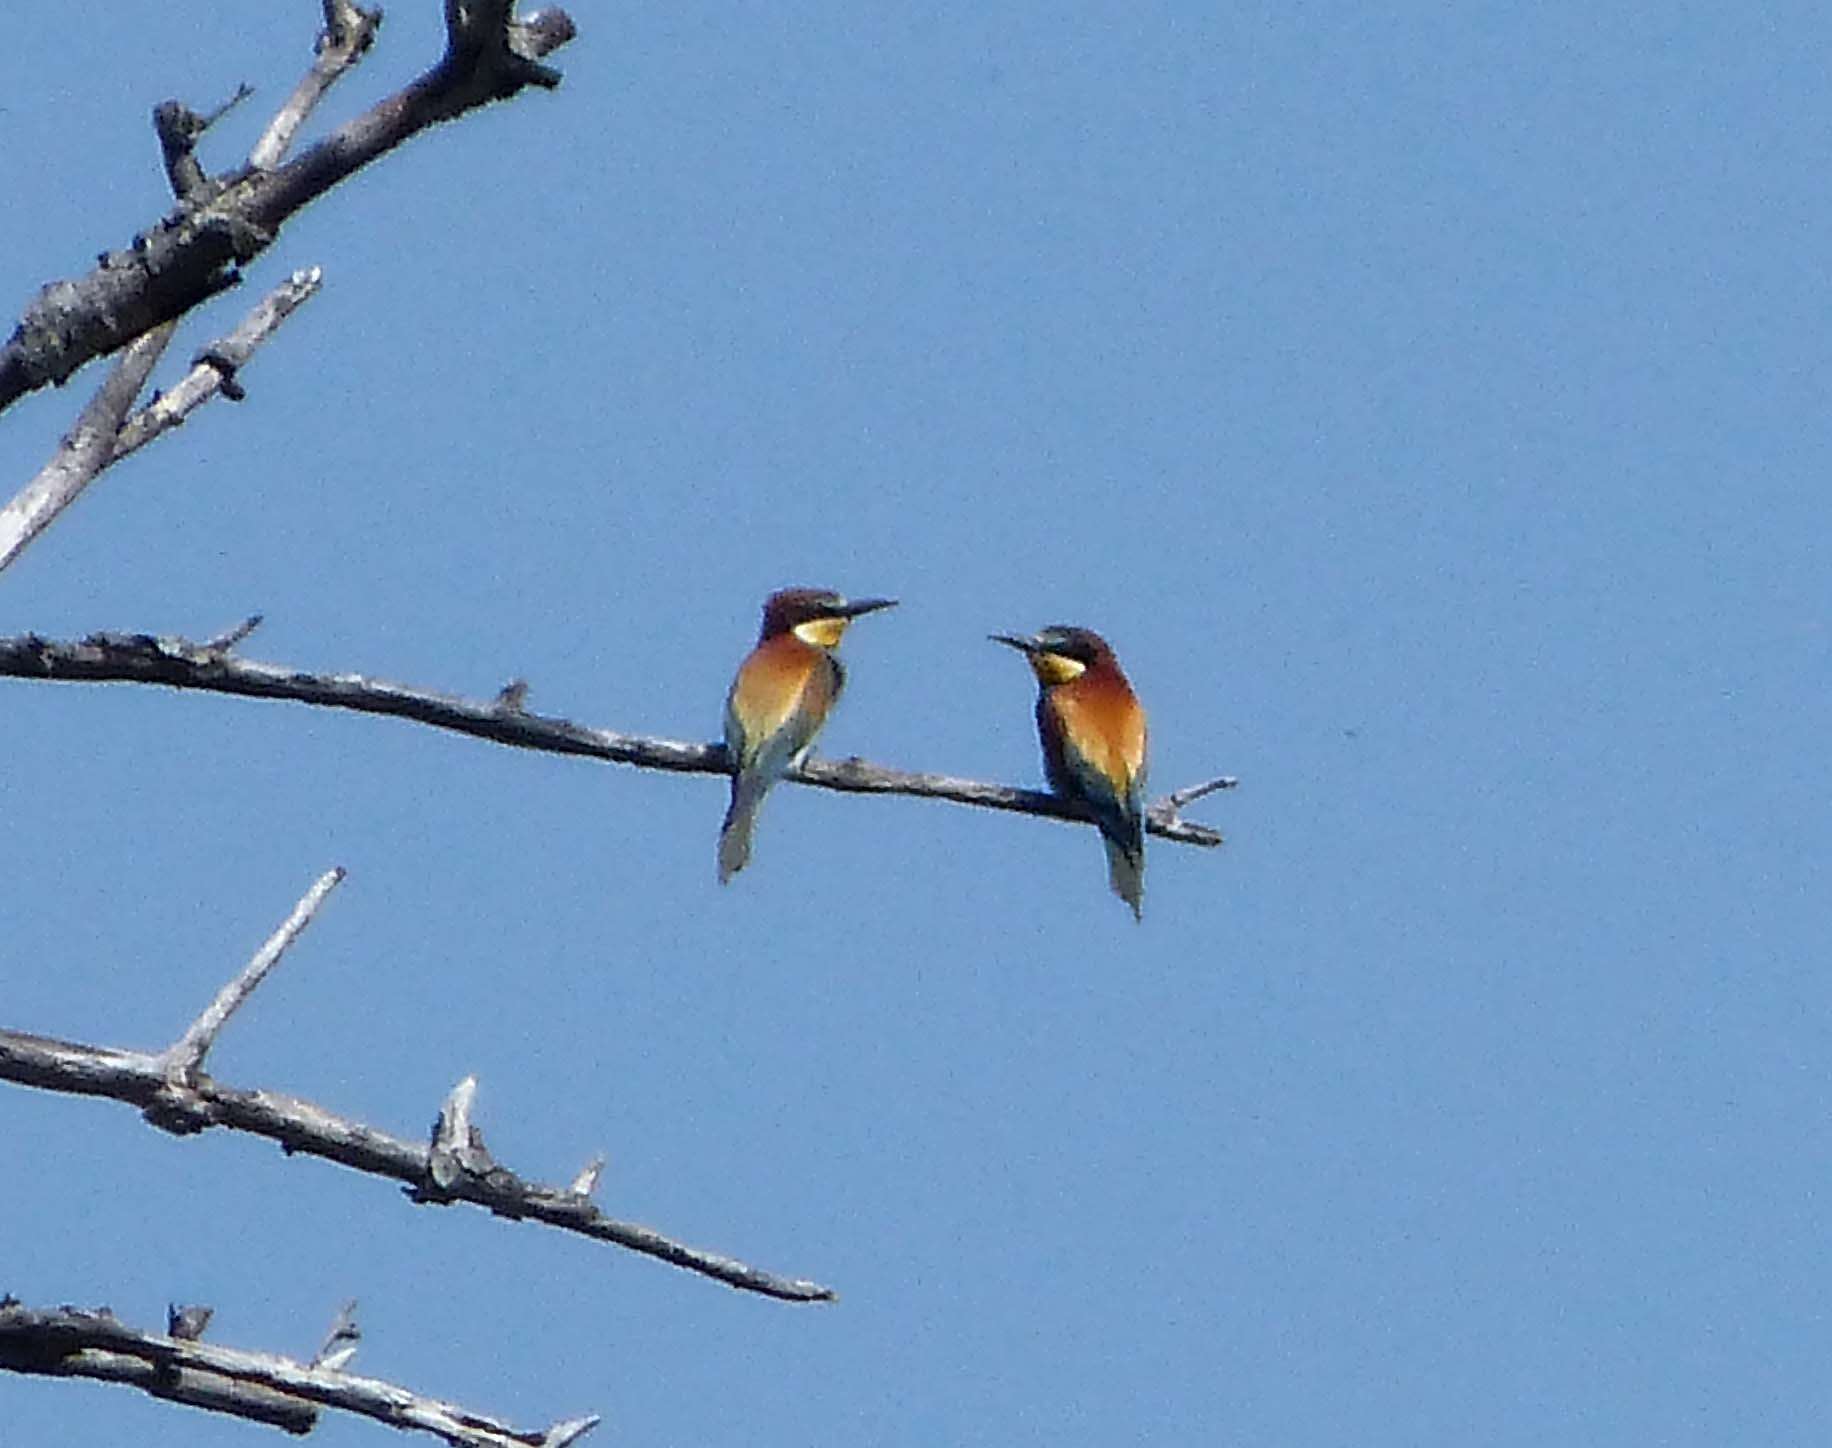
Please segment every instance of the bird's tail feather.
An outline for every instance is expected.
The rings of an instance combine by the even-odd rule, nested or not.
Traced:
[[[1108,861],[1110,886],[1114,892],[1131,907],[1136,919],[1142,920],[1144,858],[1142,837],[1135,843],[1122,843],[1109,836],[1103,835]]]
[[[768,788],[768,780],[746,775],[734,779],[730,804],[723,822],[718,844],[718,879],[724,885],[749,862],[753,832],[758,811]]]

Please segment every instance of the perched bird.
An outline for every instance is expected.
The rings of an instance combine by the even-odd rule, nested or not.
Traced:
[[[872,598],[850,601],[830,590],[795,588],[776,592],[765,601],[758,644],[739,667],[726,701],[724,739],[733,772],[730,804],[722,826],[718,849],[718,877],[723,884],[748,863],[755,817],[765,795],[786,769],[804,759],[844,686],[844,670],[834,650],[853,618],[894,605],[895,600]]]
[[[1147,741],[1146,717],[1111,647],[1095,632],[1079,627],[1051,626],[1030,637],[989,636],[1024,653],[1040,684],[1036,714],[1046,774],[1055,793],[1088,806],[1104,837],[1111,888],[1142,918],[1144,854],[1143,810]]]

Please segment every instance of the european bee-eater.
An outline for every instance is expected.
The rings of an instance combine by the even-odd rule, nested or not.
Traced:
[[[1147,743],[1146,717],[1111,647],[1095,632],[1079,627],[1051,626],[1030,637],[991,635],[993,639],[1024,652],[1040,684],[1036,716],[1047,778],[1055,793],[1088,806],[1104,837],[1111,888],[1142,918],[1144,851],[1143,808]]]
[[[739,667],[726,701],[724,739],[733,774],[730,804],[723,823],[718,846],[718,876],[724,884],[748,862],[755,819],[762,800],[785,770],[803,760],[842,690],[846,675],[834,650],[853,618],[894,605],[895,600],[872,598],[850,601],[830,590],[797,588],[776,592],[765,601],[758,644]]]

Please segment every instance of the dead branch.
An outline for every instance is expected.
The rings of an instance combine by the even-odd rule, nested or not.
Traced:
[[[826,1301],[835,1298],[833,1290],[808,1280],[786,1279],[728,1257],[686,1245],[649,1228],[606,1216],[589,1198],[597,1177],[584,1172],[566,1189],[527,1181],[493,1160],[469,1114],[477,1082],[468,1077],[448,1096],[428,1145],[415,1144],[283,1093],[224,1086],[203,1072],[200,1064],[217,1031],[267,973],[343,874],[333,870],[313,886],[288,920],[172,1046],[155,1054],[82,1044],[0,1029],[0,1079],[62,1093],[104,1097],[136,1106],[151,1125],[183,1137],[217,1126],[269,1138],[289,1153],[315,1156],[403,1183],[411,1200],[425,1204],[474,1203],[499,1216],[540,1222],[644,1254],[740,1288],[790,1302]]]
[[[129,413],[175,330],[175,320],[156,326],[133,341],[49,462],[0,512],[0,570],[6,567],[107,468],[184,420],[197,407],[218,393],[238,401],[244,396],[236,373],[258,346],[301,303],[318,289],[318,271],[297,273],[256,307],[233,333],[199,353],[191,371],[170,394],[157,398],[130,418]],[[228,102],[206,117],[173,100],[163,103],[153,111],[168,178],[181,206],[203,193],[208,184],[194,155],[195,144],[213,122],[251,92],[244,85]]]
[[[182,200],[191,196],[204,186],[207,177],[195,155],[195,146],[212,124],[253,93],[252,88],[243,83],[226,102],[207,115],[200,115],[176,100],[168,100],[155,107],[153,119],[169,183],[176,197]]]
[[[399,717],[511,746],[550,753],[588,756],[643,768],[702,774],[730,774],[723,746],[619,733],[524,711],[520,691],[509,691],[488,702],[424,691],[355,674],[320,675],[249,660],[180,638],[104,633],[78,641],[52,641],[31,634],[0,639],[0,676],[68,682],[130,682],[272,699]],[[1081,823],[1093,821],[1076,803],[1051,794],[998,784],[889,768],[854,757],[837,761],[811,759],[784,777],[798,783],[844,792],[919,797]],[[1224,843],[1219,830],[1181,818],[1181,806],[1210,792],[1236,785],[1233,776],[1221,776],[1164,796],[1147,809],[1149,832],[1175,842],[1204,846]]]
[[[252,165],[200,183],[170,215],[135,238],[127,249],[104,254],[96,268],[82,278],[51,283],[34,299],[0,354],[0,411],[36,388],[65,381],[90,360],[108,354],[240,281],[239,269],[272,245],[286,220],[344,179],[421,131],[492,101],[511,97],[528,85],[552,89],[561,77],[540,59],[571,39],[576,29],[563,11],[547,10],[518,21],[508,0],[447,1],[447,53],[420,77],[281,166]],[[256,156],[279,158],[298,123],[287,112],[297,104],[300,121],[334,74],[306,102],[297,91],[257,147]],[[344,35],[345,69],[365,47],[348,39],[346,7],[329,7],[327,31]],[[176,173],[192,180],[189,166]]]
[[[277,964],[287,948],[298,938],[331,892],[345,878],[345,871],[340,866],[323,875],[299,902],[289,916],[237,976],[231,980],[164,1056],[168,1079],[181,1086],[194,1080],[221,1029]]]
[[[175,319],[149,329],[133,341],[45,467],[0,511],[0,570],[4,568],[122,454],[118,444],[125,420],[175,331]],[[170,185],[181,206],[200,191],[206,182],[194,154],[195,144],[214,121],[250,93],[245,86],[210,116],[201,116],[174,100],[155,107],[153,119]]]
[[[350,1300],[341,1308],[324,1340],[310,1362],[311,1367],[340,1371],[346,1367],[356,1354],[362,1335],[355,1318],[356,1301]]]
[[[458,1448],[564,1448],[599,1422],[596,1416],[557,1423],[545,1431],[518,1430],[502,1422],[390,1383],[276,1355],[215,1346],[183,1335],[146,1332],[125,1326],[109,1310],[31,1309],[9,1296],[0,1300],[0,1368],[24,1374],[87,1378],[129,1384],[157,1397],[284,1428],[299,1435],[315,1427],[320,1407],[344,1411],[400,1429],[429,1432]]]
[[[320,290],[323,270],[313,267],[297,271],[264,297],[231,332],[199,351],[190,371],[181,380],[125,420],[116,437],[109,465],[116,463],[182,423],[204,403],[219,394],[238,402],[244,397],[239,375],[254,353],[295,310]]]
[[[274,117],[249,156],[250,165],[261,170],[271,169],[285,156],[302,124],[333,84],[359,61],[373,43],[383,17],[379,10],[366,11],[347,0],[324,0],[325,27],[316,42],[314,61]]]
[[[112,462],[122,425],[171,338],[176,323],[158,325],[133,340],[49,461],[0,511],[0,569],[4,569],[35,538]]]

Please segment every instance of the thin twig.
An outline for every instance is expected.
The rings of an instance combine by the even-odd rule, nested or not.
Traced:
[[[348,1412],[398,1429],[428,1432],[459,1448],[543,1448],[563,1429],[573,1438],[599,1419],[570,1420],[547,1430],[519,1430],[503,1422],[385,1381],[304,1364],[279,1355],[235,1349],[129,1328],[105,1311],[83,1312],[68,1307],[37,1311],[9,1299],[0,1303],[0,1367],[27,1374],[88,1377],[130,1383],[154,1394],[304,1433],[315,1425],[318,1407]],[[193,1391],[182,1394],[173,1390],[187,1379]],[[137,1363],[144,1371],[138,1375],[125,1365]]]
[[[317,293],[322,285],[322,269],[314,267],[297,271],[266,295],[231,332],[200,351],[189,373],[168,390],[129,417],[118,433],[109,463],[118,462],[184,421],[191,413],[220,392],[235,402],[243,398],[238,375],[254,353],[297,308]]]
[[[0,569],[7,567],[100,473],[179,424],[218,392],[239,399],[238,370],[294,310],[319,290],[323,275],[318,268],[297,272],[267,295],[232,332],[201,352],[192,370],[169,391],[128,415],[173,333],[174,324],[161,325],[132,343],[50,462],[0,512]]]
[[[431,1148],[332,1113],[312,1103],[282,1093],[232,1088],[204,1075],[177,1085],[168,1078],[162,1055],[127,1051],[0,1030],[0,1079],[63,1093],[104,1097],[138,1107],[149,1123],[182,1136],[216,1126],[276,1140],[286,1152],[315,1156],[405,1184],[411,1201],[430,1204],[473,1203],[503,1217],[532,1220],[632,1250],[746,1290],[794,1302],[827,1301],[837,1296],[831,1289],[807,1280],[783,1278],[731,1258],[683,1244],[649,1228],[608,1217],[591,1202],[567,1189],[526,1181],[480,1152],[481,1169],[449,1173],[444,1183],[433,1180]]]
[[[1239,782],[1235,776],[1221,775],[1176,790],[1148,806],[1146,813],[1147,828],[1153,832],[1167,834],[1176,829],[1190,827],[1182,820],[1181,811],[1187,805],[1216,791],[1235,788]]]
[[[177,1042],[167,1049],[163,1057],[169,1075],[180,1081],[188,1081],[197,1072],[223,1026],[254,991],[315,916],[328,895],[345,878],[345,871],[337,866],[320,877],[296,905],[290,915],[254,955],[242,972],[228,982]]]
[[[382,12],[365,10],[346,0],[323,0],[325,26],[316,43],[313,63],[273,118],[249,156],[250,166],[267,171],[279,163],[288,151],[301,126],[331,86],[359,61],[372,44],[382,19]]]
[[[207,640],[202,647],[219,652],[231,651],[252,634],[264,621],[264,615],[257,613],[248,616],[237,625]]]
[[[587,756],[645,768],[716,775],[730,773],[723,745],[618,733],[507,707],[499,700],[469,700],[350,674],[319,675],[220,653],[183,639],[110,633],[75,641],[53,641],[30,635],[0,639],[0,676],[74,682],[133,682],[303,703],[403,718],[511,746],[550,753]],[[785,775],[791,781],[837,791],[919,797],[1081,823],[1092,818],[1074,802],[1052,794],[993,783],[901,770],[851,758],[835,761],[812,759]],[[1146,827],[1154,834],[1179,843],[1213,847],[1224,842],[1219,830],[1181,819],[1174,794],[1149,806]],[[1233,785],[1231,776],[1203,783],[1201,792]]]
[[[169,183],[176,196],[182,200],[198,192],[205,185],[205,175],[194,154],[196,144],[211,125],[254,92],[251,87],[241,83],[233,95],[215,110],[202,116],[175,100],[169,100],[156,107],[153,118]]]
[[[46,466],[0,510],[0,571],[7,567],[112,461],[120,428],[173,334],[176,324],[168,322],[144,333],[130,344]]]
[[[567,1448],[597,1425],[600,1420],[597,1416],[588,1416],[557,1423],[551,1426],[541,1440],[540,1448]]]
[[[309,1366],[334,1371],[343,1371],[355,1355],[362,1335],[355,1318],[357,1303],[353,1298],[343,1305]]]

